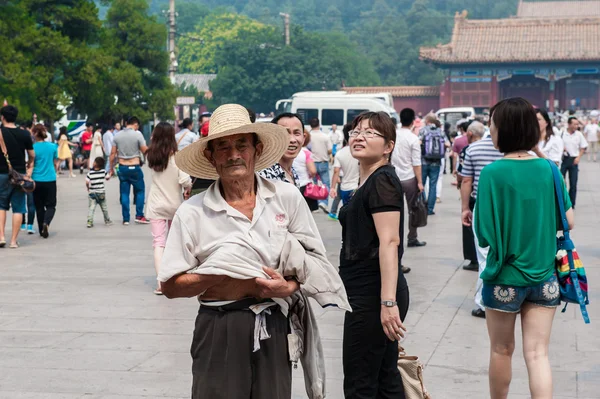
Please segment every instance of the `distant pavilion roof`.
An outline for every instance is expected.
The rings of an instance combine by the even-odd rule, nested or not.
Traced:
[[[517,17],[522,18],[571,17],[600,17],[600,1],[591,0],[585,1],[550,1],[530,2],[520,1],[518,6]]]
[[[451,43],[434,47],[421,47],[420,58],[437,64],[468,64],[479,63],[484,64],[497,63],[561,61],[600,61],[600,17],[580,17],[575,21],[571,18],[518,18],[479,20],[468,20],[466,11],[456,14]]]
[[[440,90],[438,86],[374,86],[370,87],[344,87],[343,90],[350,94],[361,94],[384,93],[390,93],[394,97],[436,97],[440,95]]]

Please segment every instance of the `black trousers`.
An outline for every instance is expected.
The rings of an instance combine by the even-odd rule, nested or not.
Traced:
[[[472,226],[466,226],[462,225],[462,232],[463,254],[463,258],[466,260],[470,260],[473,264],[478,262],[474,238],[474,234]],[[476,201],[474,197],[470,197],[469,202],[469,207],[472,212]]]
[[[409,212],[409,219],[408,228],[409,232],[407,237],[409,242],[418,240],[417,228],[413,227],[412,215],[410,211],[414,206],[420,194],[419,192],[417,177],[407,180],[401,181],[402,190],[406,199],[407,205]]]
[[[291,365],[288,352],[287,337],[289,326],[288,320],[281,312],[278,306],[270,308],[271,314],[266,316],[266,325],[270,338],[260,341],[260,349],[253,353],[253,339],[256,314],[249,310],[226,310],[226,305],[221,310],[201,307],[197,316],[193,340],[191,348],[193,381],[192,390],[192,399],[291,399]]]
[[[569,174],[569,193],[570,199],[572,203],[573,208],[575,208],[576,202],[577,191],[578,175],[579,169],[578,165],[573,164],[576,157],[570,157],[565,156],[562,161],[561,170],[562,176],[566,179],[567,171]]]
[[[54,217],[56,209],[57,199],[57,190],[56,181],[48,182],[36,182],[36,187],[33,193],[34,202],[36,210],[39,232],[41,233],[44,224],[50,225]]]
[[[385,334],[381,322],[381,308],[379,296],[373,297],[362,297],[350,296],[349,301],[353,311],[345,314],[344,326],[343,349],[344,395],[346,399],[404,399],[405,395],[402,379],[397,367],[398,355],[398,342],[389,340]],[[397,299],[401,320],[404,320],[408,310],[409,302],[409,292],[407,288],[397,293]]]

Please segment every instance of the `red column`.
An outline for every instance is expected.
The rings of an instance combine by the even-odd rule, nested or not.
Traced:
[[[548,111],[551,112],[555,112],[555,105],[554,107],[555,99],[555,87],[556,85],[553,77],[551,77],[549,83],[549,94],[548,98],[549,104]]]
[[[491,85],[490,89],[491,93],[491,102],[490,107],[491,107],[496,104],[499,100],[498,99],[499,83],[497,82],[497,78],[494,74],[491,79]]]
[[[450,78],[446,77],[443,84],[441,85],[440,92],[440,108],[444,108],[452,106],[451,105],[451,85]]]

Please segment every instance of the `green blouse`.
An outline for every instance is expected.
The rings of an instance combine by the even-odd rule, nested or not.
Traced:
[[[482,280],[488,283],[517,286],[530,286],[539,284],[549,278],[554,271],[556,250],[556,235],[560,220],[556,198],[552,171],[547,161],[539,158],[522,160],[504,158],[490,164],[483,169],[480,176],[474,215],[474,228],[481,247],[489,247],[486,269],[481,274]],[[563,181],[563,193],[566,210],[570,209],[572,205]]]

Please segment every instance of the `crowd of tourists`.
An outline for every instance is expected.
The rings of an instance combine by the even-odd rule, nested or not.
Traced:
[[[321,307],[334,306],[345,312],[343,347],[344,394],[346,398],[405,398],[406,383],[398,367],[399,342],[407,332],[403,322],[410,308],[409,285],[404,275],[411,269],[401,264],[405,248],[425,247],[418,234],[441,200],[441,178],[448,165],[456,180],[462,206],[464,269],[478,271],[474,316],[486,318],[490,341],[490,397],[506,399],[510,383],[516,314],[521,313],[524,351],[533,398],[552,398],[552,380],[548,352],[553,316],[561,299],[554,264],[558,224],[553,167],[569,175],[569,192],[562,181],[562,194],[570,229],[576,201],[578,166],[589,143],[598,142],[598,114],[592,114],[586,127],[573,115],[564,130],[556,132],[547,112],[518,97],[501,101],[491,108],[489,120],[460,120],[455,136],[432,114],[420,119],[412,109],[402,109],[397,122],[382,112],[363,112],[340,130],[334,125],[326,133],[317,118],[309,120],[310,132],[299,114],[281,113],[269,123],[256,123],[253,113],[241,105],[222,105],[211,115],[202,115],[201,134],[193,133],[193,120],[186,119],[176,128],[165,121],[155,126],[148,146],[134,117],[102,134],[89,125],[81,139],[89,202],[87,226],[93,228],[95,208],[100,205],[106,225],[113,223],[108,213],[105,181],[118,175],[123,226],[130,224],[130,196],[133,188],[136,224],[150,224],[157,284],[154,293],[170,298],[198,297],[200,304],[192,342],[192,398],[291,398],[292,366],[301,361],[309,398],[325,398],[324,358],[316,320],[307,298],[312,297]],[[70,176],[75,176],[70,148],[75,146],[61,130],[57,145],[47,141],[48,131],[38,123],[28,131],[15,125],[19,111],[11,105],[0,109],[2,125],[0,140],[5,157],[0,158],[0,247],[6,246],[5,227],[7,212],[12,207],[13,217],[9,248],[17,248],[19,230],[33,231],[34,208],[41,237],[48,238],[57,203],[57,164],[66,161]],[[339,271],[329,260],[312,212],[322,211],[342,225]],[[12,169],[36,184],[29,194],[14,184]],[[142,162],[147,162],[152,181],[147,198]],[[409,231],[405,240],[405,216]],[[508,237],[528,237],[519,241]]]

